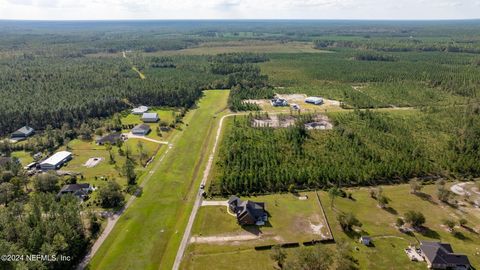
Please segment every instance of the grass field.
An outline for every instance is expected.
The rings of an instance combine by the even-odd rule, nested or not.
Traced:
[[[479,230],[480,216],[478,209],[468,208],[453,208],[437,201],[435,193],[436,187],[432,185],[424,186],[423,192],[428,195],[423,197],[411,194],[408,185],[383,186],[384,193],[390,200],[390,210],[388,211],[379,208],[375,200],[370,197],[368,188],[352,189],[346,190],[353,194],[354,201],[343,197],[335,199],[334,206],[336,211],[353,212],[363,224],[361,234],[370,235],[373,239],[374,247],[366,247],[358,243],[358,238],[347,236],[341,229],[337,221],[335,212],[330,206],[330,201],[326,192],[321,192],[321,198],[336,241],[343,239],[351,242],[353,246],[358,247],[359,251],[353,251],[353,255],[359,262],[361,269],[426,269],[426,264],[419,262],[410,262],[404,250],[410,243],[417,244],[417,240],[441,241],[450,243],[455,252],[468,255],[472,265],[478,268],[480,264],[480,244],[480,236],[472,230]],[[415,233],[413,237],[400,232],[394,226],[396,218],[402,216],[409,210],[421,211],[426,217],[426,227],[430,229],[426,234]],[[461,216],[468,220],[468,228],[462,228],[457,226],[456,230],[463,235],[463,239],[455,237],[442,225],[442,221],[448,218],[457,221]]]
[[[14,157],[18,158],[23,167],[34,161],[33,157],[28,152],[24,151],[14,151],[16,152],[12,152],[11,156]]]
[[[191,208],[197,184],[200,180],[202,168],[205,166],[207,150],[212,147],[213,129],[217,124],[216,115],[225,109],[229,91],[205,91],[205,97],[200,100],[198,107],[187,114],[183,121],[189,126],[175,135],[173,141],[174,146],[161,163],[159,170],[155,171],[152,180],[146,184],[142,196],[136,200],[120,219],[114,229],[92,260],[88,268],[93,269],[171,269]]]
[[[477,209],[466,207],[455,208],[442,204],[435,199],[435,185],[426,185],[422,191],[427,196],[419,196],[411,194],[408,185],[383,186],[384,193],[390,200],[390,207],[388,211],[379,208],[375,200],[370,197],[368,188],[361,188],[347,189],[346,191],[352,193],[354,200],[343,198],[336,198],[332,210],[327,192],[321,191],[319,193],[336,241],[345,240],[351,244],[352,254],[358,262],[360,269],[426,269],[426,264],[422,262],[411,262],[403,250],[411,244],[418,244],[419,240],[450,242],[455,252],[468,255],[472,265],[478,268],[480,264],[480,235],[473,230],[480,230],[480,214]],[[244,243],[233,243],[228,245],[198,244],[191,244],[187,252],[181,269],[224,269],[230,267],[229,269],[271,269],[275,264],[270,258],[271,251],[255,251],[252,246]],[[336,211],[353,212],[363,225],[359,234],[372,236],[374,246],[368,247],[361,245],[358,241],[357,236],[349,236],[342,231],[336,219]],[[426,227],[430,229],[423,234],[415,232],[413,236],[402,233],[394,227],[396,218],[402,216],[408,210],[422,211],[426,218]],[[216,230],[221,231],[234,226],[228,222],[218,220],[223,214],[212,212],[222,212],[217,209],[200,212],[196,225],[195,230],[203,228],[202,235],[208,235]],[[461,217],[467,218],[468,222],[467,228],[456,227],[455,230],[464,236],[459,238],[453,235],[442,225],[442,221],[447,218],[457,220]],[[286,252],[290,252],[296,249],[290,249]],[[460,201],[462,197],[456,197]]]
[[[179,112],[172,108],[154,108],[148,111],[151,112],[156,112],[160,119],[159,123],[161,122],[165,122],[169,124],[175,121],[175,115]],[[164,141],[168,139],[173,132],[171,130],[166,132],[162,131],[160,136],[157,134],[156,129],[159,126],[158,123],[146,123],[151,127],[151,132],[147,136],[147,137],[155,140]],[[135,115],[127,112],[122,115],[121,121],[123,125],[133,125],[142,124],[141,115]],[[126,133],[130,132],[130,130],[122,130],[122,132]]]
[[[116,164],[110,164],[109,154],[105,147],[106,146],[100,146],[91,141],[74,140],[69,143],[70,150],[73,154],[73,159],[69,161],[67,166],[63,167],[62,170],[80,173],[85,177],[82,181],[87,182],[95,186],[100,186],[104,184],[106,179],[114,179],[122,186],[127,185],[126,178],[120,174],[122,167],[125,162],[125,157],[118,154],[118,147],[113,146],[112,151],[114,153]],[[135,139],[130,139],[125,142],[124,151],[127,146],[131,149],[133,158],[138,159],[138,151],[137,143],[141,142],[148,156],[152,156],[157,150],[161,146],[155,143],[143,140]],[[84,165],[87,160],[95,157],[102,158],[102,161],[94,167],[88,168]],[[146,170],[137,162],[136,171],[138,176],[140,175]],[[103,176],[104,180],[101,179]]]

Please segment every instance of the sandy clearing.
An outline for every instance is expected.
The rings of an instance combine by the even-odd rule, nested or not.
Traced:
[[[228,201],[202,201],[201,207],[202,206],[228,206]]]
[[[90,168],[94,167],[100,163],[103,159],[104,158],[98,157],[92,157],[87,160],[83,166],[88,167],[86,168]]]
[[[195,236],[191,237],[190,242],[191,243],[220,243],[236,241],[246,241],[260,239],[261,237],[260,235],[248,234],[239,234],[241,235],[220,236]]]

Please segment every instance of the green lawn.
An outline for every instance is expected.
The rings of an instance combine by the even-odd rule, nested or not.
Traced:
[[[125,157],[118,154],[118,147],[113,146],[112,150],[116,164],[111,164],[109,154],[105,147],[97,145],[92,141],[73,140],[69,144],[69,149],[73,154],[73,158],[67,165],[62,168],[62,170],[71,171],[81,173],[84,177],[83,182],[87,182],[96,186],[100,186],[104,184],[106,179],[114,179],[123,186],[127,184],[125,177],[120,174],[122,167],[125,162]],[[166,147],[152,142],[136,139],[128,139],[122,148],[125,150],[127,146],[131,149],[133,158],[137,160],[136,169],[138,175],[140,175],[146,170],[138,161],[138,151],[137,143],[141,142],[149,157],[154,154],[158,147]],[[94,167],[89,168],[83,165],[87,162],[88,159],[95,157],[102,158],[102,161]],[[100,180],[103,176],[104,180]]]
[[[359,244],[356,237],[351,238],[342,231],[337,221],[335,212],[330,206],[327,192],[321,192],[322,201],[336,240],[345,239],[351,242],[353,246],[358,247],[359,251],[353,251],[353,255],[359,262],[361,269],[398,269],[399,265],[403,269],[426,269],[426,264],[410,262],[403,250],[411,243],[417,244],[417,240],[441,241],[450,243],[455,252],[467,254],[472,264],[478,268],[480,264],[480,258],[476,253],[480,251],[480,235],[467,229],[458,227],[456,230],[465,236],[464,240],[455,237],[442,226],[442,221],[447,218],[457,221],[461,217],[467,218],[470,228],[479,230],[480,216],[471,208],[456,209],[438,202],[436,198],[434,185],[425,186],[423,192],[428,195],[432,196],[432,200],[423,199],[418,196],[410,194],[408,185],[383,186],[384,193],[390,200],[391,211],[387,211],[379,208],[375,200],[370,197],[368,188],[346,190],[353,194],[354,200],[343,198],[337,198],[334,203],[336,211],[353,212],[363,224],[362,233],[373,237],[374,247],[366,247]],[[426,217],[426,227],[431,230],[426,234],[415,233],[413,237],[398,231],[394,226],[396,218],[404,215],[407,210],[421,211]]]
[[[28,152],[24,151],[15,151],[11,153],[11,156],[14,157],[18,158],[23,167],[34,161],[33,157]]]
[[[218,123],[216,115],[225,109],[229,91],[205,91],[205,97],[200,100],[198,108],[188,112],[183,121],[189,126],[181,131],[176,131],[172,138],[174,146],[165,157],[158,170],[154,172],[153,178],[145,185],[143,195],[136,200],[120,219],[111,233],[92,260],[89,267],[93,269],[171,269],[175,256],[193,204],[193,200],[213,141],[215,128]]]
[[[173,131],[161,132],[161,136],[157,135],[156,128],[158,127],[158,123],[163,122],[170,124],[175,120],[175,116],[178,112],[174,109],[166,108],[154,108],[149,110],[149,112],[156,112],[161,120],[157,123],[148,123],[152,131],[146,137],[162,141],[169,139]],[[123,125],[135,125],[143,123],[141,119],[141,115],[135,115],[128,112],[122,113],[122,118],[121,120]],[[123,130],[122,132],[126,133],[130,132],[130,130]]]

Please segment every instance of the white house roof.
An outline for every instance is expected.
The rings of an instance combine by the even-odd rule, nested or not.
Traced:
[[[323,101],[323,98],[319,97],[308,97],[304,100],[310,102],[318,102]]]
[[[148,111],[149,107],[145,106],[139,106],[139,107],[132,109],[132,113],[144,113]]]
[[[40,163],[41,164],[49,164],[54,165],[58,164],[64,160],[65,159],[72,155],[72,153],[67,151],[59,151],[47,159]]]
[[[142,118],[158,118],[158,114],[156,113],[144,113],[142,116]]]

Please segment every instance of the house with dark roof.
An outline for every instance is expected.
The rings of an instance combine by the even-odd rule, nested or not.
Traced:
[[[472,269],[471,265],[467,256],[462,254],[458,254],[454,253],[452,248],[450,244],[446,243],[425,241],[420,241],[420,248],[422,252],[424,258],[427,263],[428,268],[433,269],[463,269],[465,270]]]
[[[25,139],[30,136],[34,134],[34,129],[28,126],[24,126],[11,134],[11,139],[14,140],[21,140]]]
[[[88,197],[91,192],[93,191],[93,187],[89,184],[87,183],[83,183],[81,184],[74,184],[64,185],[57,195],[59,197],[67,194],[71,194],[80,199],[83,200]]]
[[[237,220],[240,225],[264,225],[268,218],[268,216],[265,210],[265,204],[262,202],[244,201],[240,200],[237,196],[231,196],[228,202],[229,210],[236,214]]]
[[[115,133],[111,133],[102,137],[96,141],[97,145],[103,145],[107,143],[111,145],[113,145],[117,144],[118,141],[122,140],[122,134],[119,132],[113,132]]]
[[[150,131],[151,130],[149,125],[144,124],[140,124],[136,126],[131,130],[132,134],[142,136],[147,135]]]

